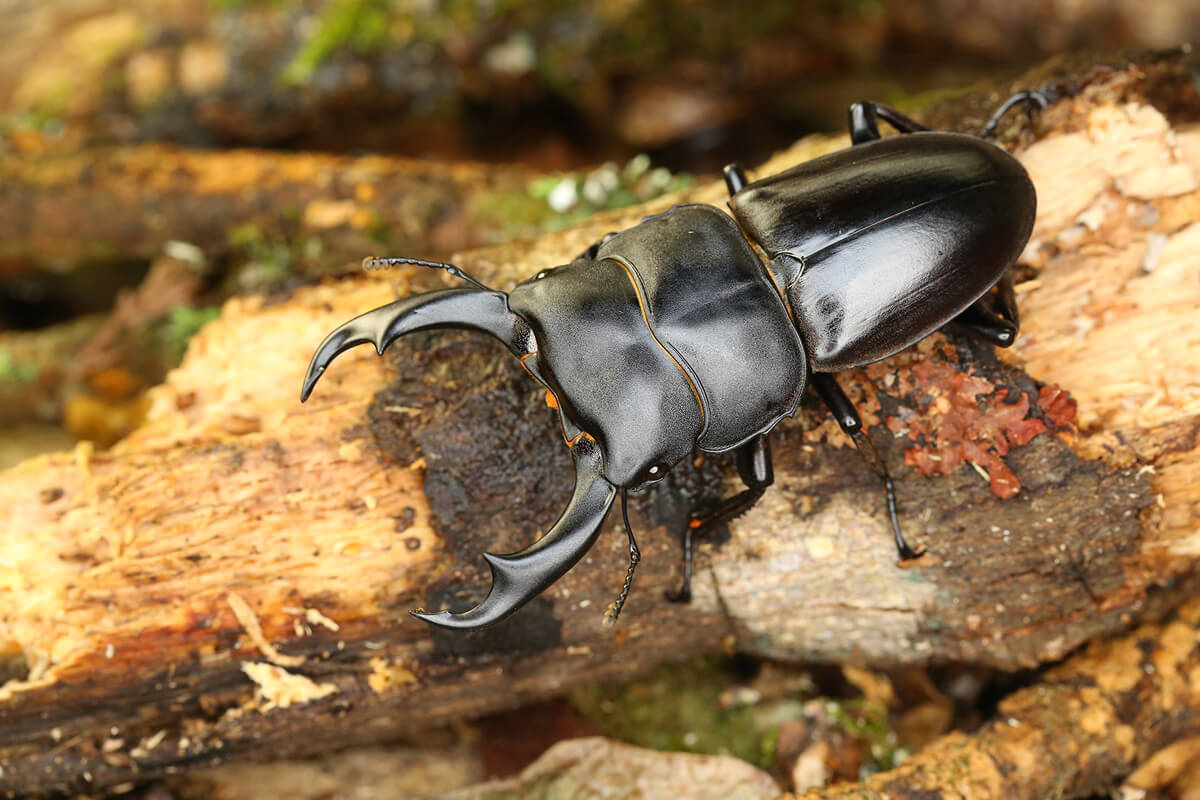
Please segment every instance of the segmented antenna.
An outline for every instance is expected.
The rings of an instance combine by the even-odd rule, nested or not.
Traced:
[[[615,625],[630,591],[634,574],[637,566],[640,561],[640,553],[634,537],[627,513],[627,489],[622,488],[621,492],[622,508],[622,517],[629,541],[630,563],[624,583],[617,600],[609,605],[604,615],[604,624],[608,626]]]
[[[400,265],[415,265],[444,270],[453,277],[463,280],[481,289],[490,291],[490,288],[470,276],[457,266],[452,264],[405,257],[386,257],[370,256],[363,259],[362,266],[364,270],[384,269]]]

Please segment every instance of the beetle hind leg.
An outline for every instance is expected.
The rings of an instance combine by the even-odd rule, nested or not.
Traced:
[[[1053,90],[1044,88],[1039,90],[1021,91],[1015,93],[1004,101],[993,114],[983,129],[980,135],[984,138],[989,138],[994,135],[1000,122],[1010,109],[1017,105],[1024,105],[1030,117],[1044,109],[1057,99],[1057,93]]]
[[[829,409],[844,432],[850,436],[860,453],[882,480],[885,492],[889,517],[897,550],[901,560],[912,560],[920,557],[925,553],[924,549],[915,550],[906,542],[900,529],[894,484],[886,465],[863,428],[862,421],[853,406],[832,375],[825,373],[815,373],[811,376],[812,382],[823,402]]]
[[[766,434],[760,434],[738,448],[736,455],[739,475],[747,488],[709,509],[693,511],[688,526],[683,533],[683,577],[679,591],[666,593],[666,598],[672,602],[689,602],[691,598],[692,559],[693,539],[697,536],[702,536],[748,511],[762,496],[774,479],[769,441]]]
[[[998,347],[1009,347],[1015,342],[1019,327],[1019,319],[1010,270],[1001,279],[994,288],[976,301],[952,320],[974,335]]]

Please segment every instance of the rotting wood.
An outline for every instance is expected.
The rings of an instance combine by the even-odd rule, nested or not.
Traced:
[[[1169,60],[1098,74],[1038,120],[1022,157],[1044,199],[1022,283],[1023,335],[1016,348],[1001,355],[952,333],[842,379],[898,474],[903,520],[911,539],[931,550],[922,562],[897,568],[878,486],[832,423],[810,407],[776,434],[776,484],[756,509],[732,525],[729,540],[701,546],[695,602],[677,607],[660,599],[678,577],[677,531],[691,502],[710,495],[729,463],[714,458],[632,505],[644,557],[629,606],[615,631],[599,623],[624,574],[625,540],[615,520],[579,567],[502,627],[466,636],[431,629],[406,617],[407,608],[478,601],[487,587],[480,553],[513,551],[546,529],[566,501],[571,472],[551,415],[512,357],[476,336],[412,337],[384,363],[365,350],[342,356],[305,407],[295,398],[311,349],[333,325],[391,298],[392,285],[367,278],[300,290],[284,303],[236,298],[195,340],[184,363],[154,394],[149,422],[106,455],[76,452],[33,459],[0,477],[3,608],[0,637],[12,680],[0,689],[0,790],[85,790],[215,759],[311,752],[406,728],[512,707],[590,681],[628,676],[662,663],[729,646],[776,657],[888,664],[963,659],[1012,669],[1059,657],[1089,639],[1166,610],[1191,587],[1200,499],[1200,353],[1200,285],[1177,279],[1190,270],[1200,198],[1198,136],[1137,101],[1139,85]],[[600,235],[671,203],[666,201],[537,242],[477,252],[461,260],[472,274],[499,286],[577,253]],[[243,599],[277,654],[300,659],[286,709],[264,697],[242,668],[265,657],[228,602],[231,591]],[[803,143],[762,169],[769,172],[845,142],[830,136]],[[953,454],[971,460],[945,477],[925,478],[901,462],[927,466]],[[1118,375],[1108,325],[1117,325],[1128,372]],[[711,185],[685,199],[720,203],[722,189]],[[429,285],[439,279],[406,271],[392,276]],[[338,628],[310,624],[309,608]],[[1107,176],[1077,191],[1094,169]],[[1075,135],[1066,161],[1058,147]]]
[[[542,796],[548,786],[585,784],[599,796],[635,796],[647,774],[657,782],[694,779],[697,769],[711,770],[707,780],[724,780],[726,795],[756,800],[962,800],[1036,800],[1107,796],[1120,785],[1129,797],[1140,797],[1177,779],[1196,759],[1200,746],[1200,685],[1193,677],[1200,668],[1200,600],[1192,599],[1160,624],[1142,626],[1116,639],[1091,645],[1002,702],[991,720],[975,732],[946,735],[909,758],[898,768],[871,776],[867,780],[781,796],[767,774],[741,761],[709,762],[715,757],[644,750],[597,737],[560,742],[516,777],[470,786],[446,795],[453,800],[503,800]],[[235,767],[218,779],[228,785],[243,777]],[[679,789],[664,794],[690,797],[701,788]],[[402,760],[399,767],[372,778],[404,775]],[[271,764],[257,769],[272,775]]]
[[[357,260],[385,245],[414,248],[429,257],[502,239],[499,224],[484,213],[485,200],[513,192],[524,193],[529,173],[519,168],[440,164],[408,159],[372,156],[358,158],[246,150],[219,152],[192,151],[163,145],[144,145],[32,157],[0,154],[0,272],[19,275],[34,268],[63,269],[90,262],[151,260],[170,239],[194,243],[212,258],[231,249],[231,234],[238,226],[251,225],[264,240],[296,244],[310,238],[322,242],[322,260],[331,265]]]
[[[1160,625],[1145,625],[1115,640],[1095,643],[1048,672],[1037,683],[1002,700],[994,719],[977,732],[945,735],[894,770],[876,775],[861,784],[831,787],[785,798],[792,800],[872,800],[884,796],[897,800],[969,798],[976,800],[1034,800],[1098,796],[1113,790],[1122,779],[1174,741],[1200,733],[1200,636],[1200,600],[1192,599]]]

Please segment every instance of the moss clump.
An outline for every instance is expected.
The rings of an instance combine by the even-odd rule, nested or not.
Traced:
[[[705,659],[681,666],[664,669],[636,682],[616,687],[588,687],[573,694],[571,701],[597,729],[607,736],[652,749],[710,754],[729,754],[767,768],[773,763],[779,734],[777,726],[763,726],[756,708],[748,705],[730,705],[722,702],[722,695],[729,687],[731,679],[719,659]]]
[[[220,307],[196,307],[182,305],[172,308],[161,330],[160,336],[165,350],[165,354],[171,364],[177,364],[181,361],[189,340],[206,324],[218,318],[220,314]]]
[[[34,364],[18,361],[9,350],[0,347],[0,382],[14,383],[26,385],[36,381],[38,374],[38,367]]]
[[[320,239],[315,237],[291,237],[283,233],[266,230],[254,222],[247,222],[229,230],[228,239],[231,246],[241,257],[238,264],[230,272],[226,288],[231,293],[267,290],[281,285],[298,272],[303,264],[319,259],[324,247]],[[280,217],[285,223],[289,221],[286,212],[281,212]]]
[[[864,761],[860,771],[860,779],[877,772],[890,770],[897,766],[909,755],[909,750],[900,744],[896,733],[891,724],[887,707],[877,701],[861,698],[850,700],[826,700],[824,710],[848,736],[865,741],[867,746],[865,755],[870,756]]]
[[[322,14],[315,32],[282,71],[281,80],[285,85],[294,86],[307,83],[317,68],[336,51],[347,46],[360,53],[369,53],[383,46],[390,38],[391,16],[386,0],[331,0]]]
[[[514,236],[530,236],[569,227],[600,211],[623,208],[687,189],[693,185],[694,178],[688,173],[673,173],[662,167],[652,167],[649,157],[643,154],[634,157],[623,166],[610,162],[592,170],[550,175],[531,182],[524,192],[499,194],[482,204],[477,215],[485,222],[498,225]]]

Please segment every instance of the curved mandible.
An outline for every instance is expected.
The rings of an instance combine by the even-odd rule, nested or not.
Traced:
[[[506,555],[483,554],[492,570],[493,584],[488,596],[477,606],[463,613],[412,611],[413,615],[429,623],[452,629],[476,629],[491,625],[504,619],[551,585],[570,569],[592,546],[616,494],[616,488],[602,476],[603,463],[599,448],[589,437],[583,436],[570,449],[575,462],[576,482],[574,493],[566,509],[551,529],[541,539],[522,551]]]
[[[301,401],[305,401],[330,362],[339,354],[352,347],[369,342],[374,344],[380,356],[395,339],[405,334],[421,330],[439,328],[466,328],[488,333],[499,339],[518,357],[525,354],[525,344],[528,340],[529,327],[521,317],[509,309],[507,295],[502,292],[467,288],[458,288],[433,291],[405,298],[365,313],[343,324],[330,333],[314,353],[303,383]]]

